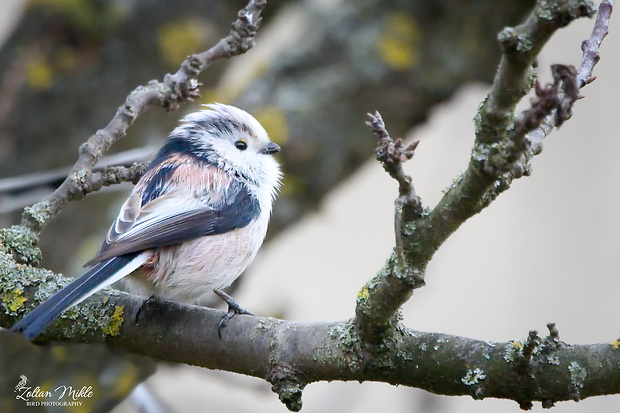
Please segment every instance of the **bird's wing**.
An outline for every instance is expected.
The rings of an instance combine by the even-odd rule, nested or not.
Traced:
[[[247,226],[261,212],[258,201],[241,182],[233,181],[226,188],[225,201],[209,202],[209,197],[197,198],[182,189],[175,189],[147,203],[136,211],[136,199],[129,199],[125,204],[118,219],[112,227],[98,255],[85,265],[92,265],[110,258],[148,249],[175,244],[202,236],[219,234]],[[140,197],[139,191],[131,197]]]

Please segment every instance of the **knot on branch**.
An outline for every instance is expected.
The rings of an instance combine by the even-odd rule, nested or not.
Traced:
[[[419,141],[415,141],[407,146],[404,146],[402,139],[398,139],[394,142],[387,131],[383,119],[377,110],[374,114],[367,113],[369,120],[365,124],[370,127],[377,139],[376,158],[384,167],[389,174],[392,175],[391,169],[397,168],[401,164],[412,158]]]
[[[281,365],[276,365],[267,380],[272,384],[272,391],[278,395],[280,401],[285,404],[288,410],[296,412],[301,410],[302,406],[302,391],[306,384],[299,379],[298,379],[295,372],[292,368]]]
[[[181,70],[187,77],[191,79],[195,82],[195,79],[199,74],[205,68],[205,64],[203,60],[197,55],[189,55],[186,59],[181,65]],[[189,84],[187,90],[191,90],[193,88]]]
[[[377,110],[374,114],[367,113],[369,119],[366,123],[371,129],[377,140],[376,152],[376,158],[382,165],[385,171],[394,179],[399,183],[399,194],[401,198],[397,203],[400,203],[406,212],[411,212],[410,209],[421,211],[421,203],[415,194],[412,183],[412,178],[404,173],[402,168],[402,164],[412,158],[420,141],[415,141],[408,145],[405,145],[402,139],[393,140],[387,131],[383,119]]]
[[[529,43],[520,38],[518,31],[512,27],[506,27],[498,33],[497,38],[504,55],[509,57],[513,56],[518,52],[523,52],[528,51],[531,47],[531,43]]]
[[[175,75],[165,74],[163,84],[169,91],[169,93],[164,94],[164,98],[161,104],[166,111],[170,112],[178,109],[182,103],[187,101],[191,102],[201,97],[199,88],[203,85],[194,78],[190,77],[190,75],[194,77],[202,70],[202,64],[196,56],[192,55],[182,64],[182,68]],[[192,70],[187,69],[196,65],[187,62],[198,61],[201,65]],[[189,70],[189,73],[184,73],[179,81],[179,74],[186,70]]]
[[[556,327],[555,323],[549,323],[548,322],[547,327],[549,331],[549,335],[545,338],[544,343],[547,347],[556,350],[560,347],[561,343],[559,339],[559,332],[557,328]]]
[[[519,378],[523,381],[522,388],[527,389],[536,384],[537,378],[545,374],[549,374],[550,370],[556,370],[556,374],[560,374],[561,370],[567,367],[560,360],[563,343],[559,339],[559,333],[554,323],[547,324],[549,335],[542,340],[535,330],[530,331],[526,342],[512,341],[506,350],[504,357],[505,362],[512,364]],[[538,389],[533,393],[526,391],[517,400],[523,410],[530,410],[532,406],[532,400],[542,400],[542,408],[551,408],[554,404],[551,392],[546,392]],[[579,391],[585,379],[583,370],[579,364],[573,362],[568,368],[571,375],[571,398],[579,400]],[[532,396],[535,392],[539,396]]]
[[[106,133],[102,130],[98,130],[95,134],[93,140],[92,138],[80,145],[79,150],[80,161],[82,161],[82,158],[90,158],[89,161],[90,165],[94,165],[98,159],[100,159],[103,154],[103,147],[107,141],[106,137]]]
[[[425,286],[425,272],[415,267],[411,266],[407,266],[401,267],[397,265],[394,269],[393,273],[395,277],[399,279],[408,285],[413,289],[417,289]]]
[[[536,351],[540,351],[541,340],[536,330],[530,331],[527,339],[523,347],[521,355],[516,361],[515,366],[518,374],[524,378],[528,378],[532,361],[532,357]]]
[[[225,39],[228,47],[228,57],[245,53],[254,46],[254,38],[262,20],[260,14],[266,5],[266,0],[258,0],[250,2],[247,7],[239,11],[237,20],[232,25],[232,29],[229,36]]]
[[[135,102],[135,95],[138,93],[134,93],[140,88],[135,89],[137,90],[127,96],[125,103],[117,109],[117,116],[123,118],[126,124],[132,124],[138,116],[137,106]]]
[[[534,361],[532,356],[537,356],[540,354],[544,347],[541,346],[541,340],[536,330],[531,330],[524,344],[517,342],[513,342],[513,348],[515,356],[513,361],[515,369],[520,378],[525,382],[529,379],[533,378],[533,372],[532,372]],[[531,410],[533,406],[531,399],[517,399],[519,406],[522,410]]]
[[[548,323],[547,326],[549,330],[550,334],[542,340],[535,329],[530,331],[527,339],[523,344],[518,341],[514,341],[511,348],[504,358],[508,362],[513,362],[518,374],[524,377],[528,376],[532,367],[535,363],[539,363],[555,365],[559,365],[560,361],[556,354],[563,344],[559,339],[559,333],[554,323]]]

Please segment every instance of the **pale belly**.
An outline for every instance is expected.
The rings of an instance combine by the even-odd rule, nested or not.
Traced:
[[[159,248],[155,253],[151,263],[146,264],[131,275],[125,278],[126,284],[131,292],[147,297],[152,296],[179,302],[194,303],[215,289],[225,288],[241,275],[253,260],[264,239],[267,227],[267,219],[259,219],[245,227],[222,234],[202,237],[173,246]]]

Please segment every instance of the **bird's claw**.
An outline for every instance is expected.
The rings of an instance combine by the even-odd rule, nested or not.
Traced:
[[[134,324],[138,325],[139,323],[139,318],[142,312],[147,306],[153,302],[157,301],[157,298],[153,295],[147,299],[142,302],[136,313],[134,317]]]
[[[229,303],[229,308],[227,313],[223,316],[218,324],[217,331],[218,331],[218,335],[221,340],[222,337],[222,329],[228,325],[228,321],[233,318],[236,314],[249,315],[254,316],[255,314],[241,307],[235,302],[236,305],[230,305]]]
[[[218,332],[218,337],[223,338],[221,333],[222,329],[228,325],[228,321],[237,314],[254,315],[253,313],[241,307],[230,295],[219,289],[213,291],[223,300],[228,304],[228,311],[222,318],[218,324],[217,330]]]

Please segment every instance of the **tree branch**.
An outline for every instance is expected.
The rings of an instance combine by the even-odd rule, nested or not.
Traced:
[[[599,60],[599,48],[603,39],[607,35],[609,21],[613,7],[613,0],[604,0],[600,5],[591,36],[582,43],[582,59],[580,68],[576,70],[571,66],[559,65],[552,65],[555,89],[545,91],[546,99],[553,99],[555,90],[555,99],[558,103],[558,110],[547,113],[544,119],[532,123],[532,111],[539,100],[534,100],[532,108],[525,111],[515,119],[514,127],[510,132],[510,138],[513,143],[513,151],[517,148],[517,152],[510,160],[512,164],[503,174],[496,184],[490,188],[481,207],[486,206],[502,192],[509,188],[511,181],[525,175],[532,173],[529,164],[532,158],[542,152],[542,141],[550,134],[554,127],[559,126],[572,115],[572,107],[575,102],[582,97],[578,93],[580,89],[594,81],[596,77],[592,76],[592,70]],[[562,82],[561,90],[556,86]],[[528,127],[523,127],[525,123],[529,123]],[[541,111],[537,116],[543,115]]]
[[[80,147],[78,159],[67,178],[53,194],[30,208],[25,208],[21,224],[37,234],[56,216],[69,201],[82,198],[85,194],[85,178],[93,169],[98,160],[113,144],[126,135],[127,130],[139,116],[157,103],[168,111],[176,110],[181,104],[199,97],[198,89],[200,85],[195,78],[216,60],[232,57],[244,53],[253,47],[255,35],[261,20],[260,15],[266,4],[266,0],[250,0],[247,6],[240,11],[229,36],[220,40],[214,47],[202,53],[189,56],[175,74],[167,74],[162,82],[153,80],[146,86],[139,86],[129,94],[124,104],[120,106],[110,123],[103,129],[98,131]]]
[[[545,113],[559,109],[568,110],[562,103],[556,104],[553,97],[538,103],[544,106],[544,111],[534,110],[536,123],[531,116],[525,128],[516,133],[514,127],[514,110],[516,105],[533,86],[533,65],[539,52],[554,32],[577,18],[592,15],[596,9],[590,1],[582,0],[560,1],[538,1],[535,8],[525,23],[513,28],[506,28],[498,36],[503,55],[490,92],[477,114],[476,125],[476,140],[471,159],[467,169],[431,212],[402,222],[397,231],[403,238],[403,249],[408,271],[401,272],[397,250],[380,272],[362,288],[357,300],[356,321],[368,342],[378,342],[393,329],[397,320],[396,312],[401,305],[409,299],[414,289],[421,286],[427,264],[443,242],[469,218],[479,212],[491,202],[496,194],[506,189],[509,182],[502,179],[505,171],[515,169],[516,161],[529,146],[524,144],[523,133],[542,122]],[[555,87],[567,88],[568,81],[559,72]]]
[[[578,400],[597,395],[620,393],[620,353],[617,342],[586,345],[569,345],[559,340],[557,330],[550,324],[550,336],[542,338],[532,331],[527,340],[498,343],[436,333],[428,333],[411,330],[399,323],[383,343],[369,346],[363,339],[353,321],[311,323],[287,321],[270,318],[239,316],[232,319],[220,340],[216,330],[222,311],[167,302],[152,302],[142,309],[138,325],[134,321],[134,315],[143,302],[142,298],[110,290],[99,294],[57,320],[38,341],[42,343],[61,341],[103,343],[135,353],[163,360],[246,374],[267,380],[289,409],[297,412],[301,407],[301,391],[309,383],[326,380],[378,381],[420,388],[436,394],[451,395],[469,395],[477,399],[489,397],[517,400],[525,409],[534,401],[542,401],[547,407],[558,401]],[[15,319],[3,313],[0,317],[0,325],[9,326]],[[36,289],[26,291],[28,301],[36,301]],[[113,313],[123,315],[114,320]]]
[[[385,320],[389,320],[401,305],[401,300],[395,299],[397,295],[407,295],[414,288],[424,285],[423,273],[413,271],[405,255],[402,227],[403,223],[418,219],[422,216],[423,211],[422,202],[415,192],[411,177],[405,174],[402,168],[402,164],[412,158],[419,141],[415,141],[405,147],[401,138],[394,142],[385,128],[383,120],[379,112],[367,115],[369,119],[366,123],[372,130],[377,139],[376,158],[392,178],[399,183],[399,196],[395,202],[395,213],[394,226],[395,234],[394,271],[396,277],[388,280],[388,284],[374,284],[372,300],[368,300],[370,296],[370,289],[367,284],[358,294],[357,323],[366,339],[373,343],[380,342],[387,328],[394,326],[385,325]],[[409,280],[406,284],[400,284],[398,280]],[[377,301],[382,305],[374,305]]]
[[[133,322],[143,298],[112,290],[103,291],[62,315],[40,338],[40,342],[61,341],[100,342],[159,359],[236,372],[266,379],[290,410],[301,409],[301,390],[309,383],[321,380],[371,380],[417,387],[439,394],[515,399],[525,410],[537,399],[547,408],[562,400],[577,400],[596,395],[620,393],[620,339],[607,344],[569,345],[560,341],[556,327],[549,324],[550,336],[542,338],[532,331],[526,340],[497,343],[408,329],[398,322],[398,309],[423,282],[425,268],[439,246],[467,219],[487,206],[509,170],[538,146],[515,143],[548,126],[549,115],[566,117],[571,113],[559,91],[574,101],[575,93],[570,93],[575,75],[564,69],[555,72],[555,85],[538,89],[533,109],[515,120],[514,107],[532,85],[531,67],[539,50],[555,30],[593,11],[590,1],[540,1],[531,17],[521,26],[503,31],[499,38],[505,53],[492,89],[478,114],[476,144],[467,170],[432,211],[424,211],[409,178],[402,170],[402,162],[412,157],[416,144],[406,147],[390,138],[378,112],[369,119],[378,141],[378,158],[388,173],[399,182],[399,199],[396,203],[396,250],[382,270],[359,292],[355,319],[328,323],[307,323],[243,316],[233,318],[220,340],[215,332],[222,311],[165,302],[150,303],[140,312],[140,324]],[[36,234],[72,196],[71,181],[63,191],[25,212],[27,226],[0,231],[0,296],[4,310],[0,315],[0,326],[12,325],[25,304],[31,309],[67,283],[65,278],[36,267],[41,254],[36,247]],[[101,154],[134,120],[125,116],[122,106],[107,132],[98,133],[85,145],[69,181],[86,175]],[[168,76],[160,86],[167,93],[151,91],[149,102],[155,101],[172,110],[177,102],[191,98],[193,82],[181,86]],[[131,176],[129,170],[111,170],[88,179],[102,185],[117,179],[116,171]],[[222,49],[204,57],[205,61],[231,52],[228,44],[220,42]],[[240,19],[249,28],[258,21],[247,14]],[[189,80],[192,64],[180,70]],[[245,43],[230,35],[242,51]],[[597,41],[583,49],[598,49]],[[596,19],[606,25],[609,17]]]
[[[404,255],[402,236],[400,230],[402,222],[419,218],[423,212],[422,202],[415,192],[411,177],[405,174],[401,165],[412,158],[419,141],[415,141],[405,147],[401,138],[394,142],[387,132],[382,117],[378,111],[373,115],[368,113],[369,121],[365,123],[371,128],[377,139],[376,158],[383,166],[386,172],[399,183],[399,196],[395,202],[395,235],[396,251],[399,262],[399,270],[405,271],[407,267]],[[423,283],[423,279],[418,281]]]
[[[608,33],[609,21],[613,10],[614,0],[604,0],[600,5],[594,27],[590,38],[584,41],[581,46],[583,52],[581,65],[578,71],[577,78],[579,89],[593,81],[592,75],[594,67],[600,59],[599,50],[601,43]]]

